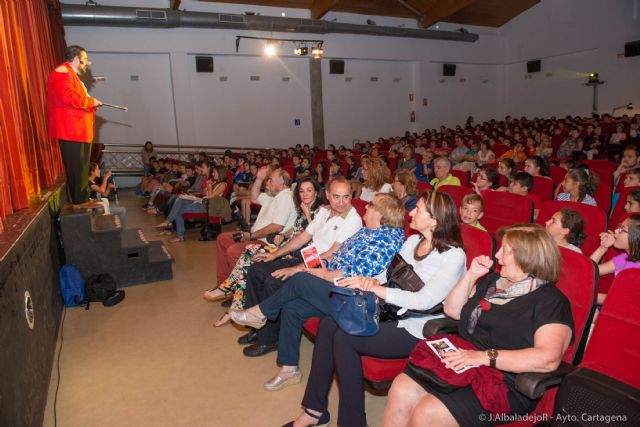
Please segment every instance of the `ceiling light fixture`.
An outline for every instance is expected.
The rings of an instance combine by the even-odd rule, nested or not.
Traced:
[[[236,36],[236,52],[239,52],[240,41],[244,39],[261,40],[267,42],[263,52],[268,56],[273,56],[277,55],[278,49],[278,45],[283,45],[286,43],[291,43],[296,46],[293,51],[294,54],[298,56],[304,56],[311,52],[313,58],[318,59],[322,57],[324,53],[323,47],[324,41],[320,40],[290,39],[271,38],[246,36]]]

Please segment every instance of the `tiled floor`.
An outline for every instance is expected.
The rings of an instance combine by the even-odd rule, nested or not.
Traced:
[[[119,305],[109,308],[94,303],[89,311],[78,308],[67,309],[64,324],[63,346],[60,363],[61,377],[57,401],[57,426],[279,426],[294,418],[300,411],[300,404],[311,362],[312,345],[308,339],[302,338],[301,365],[305,376],[301,385],[292,386],[276,392],[263,391],[262,384],[276,372],[275,353],[258,358],[245,358],[235,340],[245,332],[236,326],[212,327],[212,322],[223,314],[223,308],[217,303],[207,303],[201,299],[202,291],[213,284],[215,273],[215,242],[198,242],[198,230],[187,230],[186,242],[168,246],[176,259],[174,266],[174,280],[126,288],[126,299]],[[120,204],[127,207],[127,227],[141,227],[149,239],[157,239],[153,225],[160,222],[160,217],[149,217],[139,208],[145,200],[135,198],[130,192],[120,196]],[[386,398],[366,393],[366,401],[369,425],[379,426]],[[54,426],[53,404],[57,378],[56,366],[54,361],[44,426]],[[334,386],[330,398],[330,411],[336,415],[338,394]]]

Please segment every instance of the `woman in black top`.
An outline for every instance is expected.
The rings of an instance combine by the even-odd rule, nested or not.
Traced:
[[[515,389],[515,374],[522,372],[549,372],[557,369],[573,335],[573,322],[569,301],[553,284],[558,278],[560,269],[560,254],[554,241],[546,230],[535,224],[517,224],[506,229],[502,238],[502,248],[495,254],[502,271],[492,274],[477,284],[478,279],[490,272],[493,260],[486,256],[475,257],[468,271],[445,300],[445,314],[459,321],[459,336],[475,345],[480,350],[463,350],[445,354],[443,363],[455,370],[467,365],[492,366],[501,371],[508,389],[508,399],[512,414],[525,415],[535,408],[537,401],[529,399]],[[491,425],[500,423],[483,408],[470,386],[460,388],[448,394],[439,392],[406,371],[394,380],[384,414],[383,426],[426,425],[450,426]]]

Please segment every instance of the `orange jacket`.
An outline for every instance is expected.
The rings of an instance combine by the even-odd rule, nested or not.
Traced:
[[[49,136],[60,139],[89,143],[93,142],[94,132],[94,120],[95,114],[94,99],[89,96],[86,89],[73,68],[67,62],[55,68],[49,75],[47,81],[48,125]]]

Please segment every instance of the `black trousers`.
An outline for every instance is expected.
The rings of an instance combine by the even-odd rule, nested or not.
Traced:
[[[397,322],[382,322],[376,335],[367,337],[351,336],[342,331],[331,317],[326,317],[321,320],[313,352],[312,365],[302,403],[305,408],[323,412],[327,412],[329,391],[333,378],[333,372],[337,374],[340,399],[339,403],[338,424],[343,427],[366,427],[366,418],[364,400],[364,383],[361,360],[361,355],[392,359],[406,358],[420,340],[407,332],[404,328],[397,328]]]
[[[271,273],[279,269],[297,265],[301,262],[298,258],[292,259],[281,259],[266,263],[260,262],[253,262],[247,273],[247,280],[245,292],[246,304],[247,308],[258,304],[265,300],[273,294],[284,285],[285,281],[271,277]],[[280,318],[268,321],[266,325],[258,331],[258,338],[257,343],[261,345],[269,345],[277,343],[280,329]]]
[[[89,197],[89,189],[88,178],[92,143],[62,140],[58,139],[67,179],[67,189],[71,203],[76,204],[83,203],[87,201]]]

